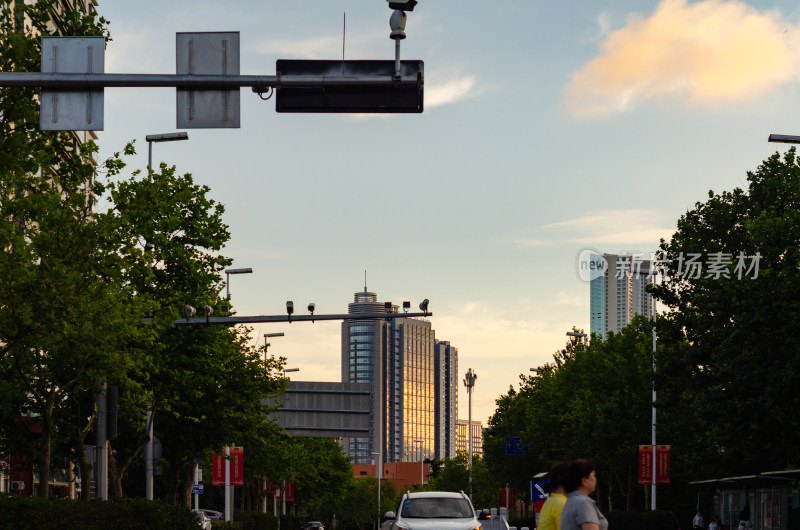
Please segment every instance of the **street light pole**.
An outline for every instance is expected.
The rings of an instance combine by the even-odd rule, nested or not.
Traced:
[[[377,456],[376,472],[378,489],[377,500],[378,498],[378,528],[380,528],[381,512],[381,478],[383,473],[382,462],[382,454],[379,450],[379,452],[372,452],[372,454]]]
[[[188,133],[184,132],[178,132],[174,133],[171,133],[148,135],[145,138],[148,143],[148,169],[152,170],[152,144],[155,142],[162,142],[175,141],[188,140]]]
[[[588,343],[588,334],[580,332],[576,332],[572,331],[574,332],[567,332],[566,335],[572,337],[577,337],[575,338],[583,339],[585,345],[589,344]]]
[[[414,439],[413,442],[419,444],[419,454],[421,467],[420,468],[420,490],[424,484],[424,462],[423,445],[424,441],[420,439]]]
[[[274,337],[283,337],[284,333],[282,332],[278,332],[280,333],[266,333],[264,334],[265,344],[264,361],[265,365],[265,369],[266,369],[267,361],[267,351],[269,346],[268,339]]]
[[[471,367],[465,375],[465,379],[463,380],[468,392],[468,404],[469,408],[468,421],[468,463],[469,467],[468,471],[469,495],[471,501],[472,499],[472,454],[473,450],[472,433],[472,394],[477,374],[473,372]]]
[[[652,299],[653,315],[652,344],[652,419],[652,434],[651,438],[652,450],[652,473],[651,496],[651,510],[656,511],[656,487],[657,457],[656,434],[656,409],[655,405],[656,399],[656,389],[655,385],[656,369],[656,346],[657,342],[656,325],[656,315],[657,311],[655,298]],[[653,284],[655,287],[655,270],[654,268]]]
[[[153,426],[154,418],[152,407],[148,407],[146,419],[147,441],[145,448],[146,485],[145,492],[147,500],[153,500],[154,496],[154,430]],[[152,144],[155,142],[162,142],[188,140],[188,133],[184,132],[178,132],[174,133],[166,133],[162,134],[146,135],[145,139],[148,144],[148,172],[152,173]]]
[[[226,455],[225,464],[225,521],[229,522],[233,520],[233,494],[232,487],[230,483],[230,461],[228,457],[230,454],[230,446],[226,444],[225,451]],[[229,288],[230,278],[229,280],[231,274],[249,274],[253,272],[252,268],[238,268],[236,269],[226,269],[226,302],[230,300]]]

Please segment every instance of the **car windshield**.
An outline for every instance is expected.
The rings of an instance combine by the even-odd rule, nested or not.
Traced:
[[[405,518],[468,518],[475,517],[468,500],[459,498],[447,498],[427,497],[425,498],[412,498],[404,500],[401,516]]]

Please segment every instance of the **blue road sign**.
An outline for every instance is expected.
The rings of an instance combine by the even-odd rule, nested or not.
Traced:
[[[192,494],[203,494],[204,492],[204,485],[202,484],[193,484],[192,490]]]
[[[525,444],[523,444],[520,437],[506,437],[506,455],[513,456],[522,456],[528,453],[528,449]]]
[[[545,500],[549,498],[549,493],[546,492],[544,488],[550,481],[530,481],[531,489],[531,497],[532,501]]]

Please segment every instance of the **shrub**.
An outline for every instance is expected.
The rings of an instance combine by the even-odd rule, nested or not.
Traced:
[[[176,530],[197,530],[199,526],[193,513],[185,508],[172,506],[156,501],[148,501],[144,499],[116,499],[108,501],[94,501],[86,502],[60,499],[24,498],[18,496],[0,497],[0,528],[12,528],[19,530],[141,530],[170,528]]]
[[[609,522],[609,527],[615,530],[674,530],[675,526],[675,521],[674,516],[671,512],[663,511],[623,511],[617,510],[605,514]]]

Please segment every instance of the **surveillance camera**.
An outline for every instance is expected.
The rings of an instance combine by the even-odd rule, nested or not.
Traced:
[[[419,0],[387,0],[390,9],[404,11],[412,11],[417,4]]]
[[[214,310],[210,305],[206,304],[203,308],[204,309],[204,313],[206,317],[210,317],[213,314]]]
[[[313,315],[315,310],[315,303],[309,303],[308,306],[308,310],[311,315]]]
[[[286,303],[286,307],[288,315],[292,315],[294,311],[293,301],[287,301]]]
[[[401,40],[406,38],[405,29],[407,18],[405,11],[395,10],[390,17],[390,30],[391,28],[390,38],[394,40]]]
[[[186,317],[187,318],[194,317],[196,314],[196,309],[192,306],[187,304],[184,308],[184,313]]]
[[[419,307],[423,312],[427,312],[429,303],[429,301],[427,298],[420,303]]]

